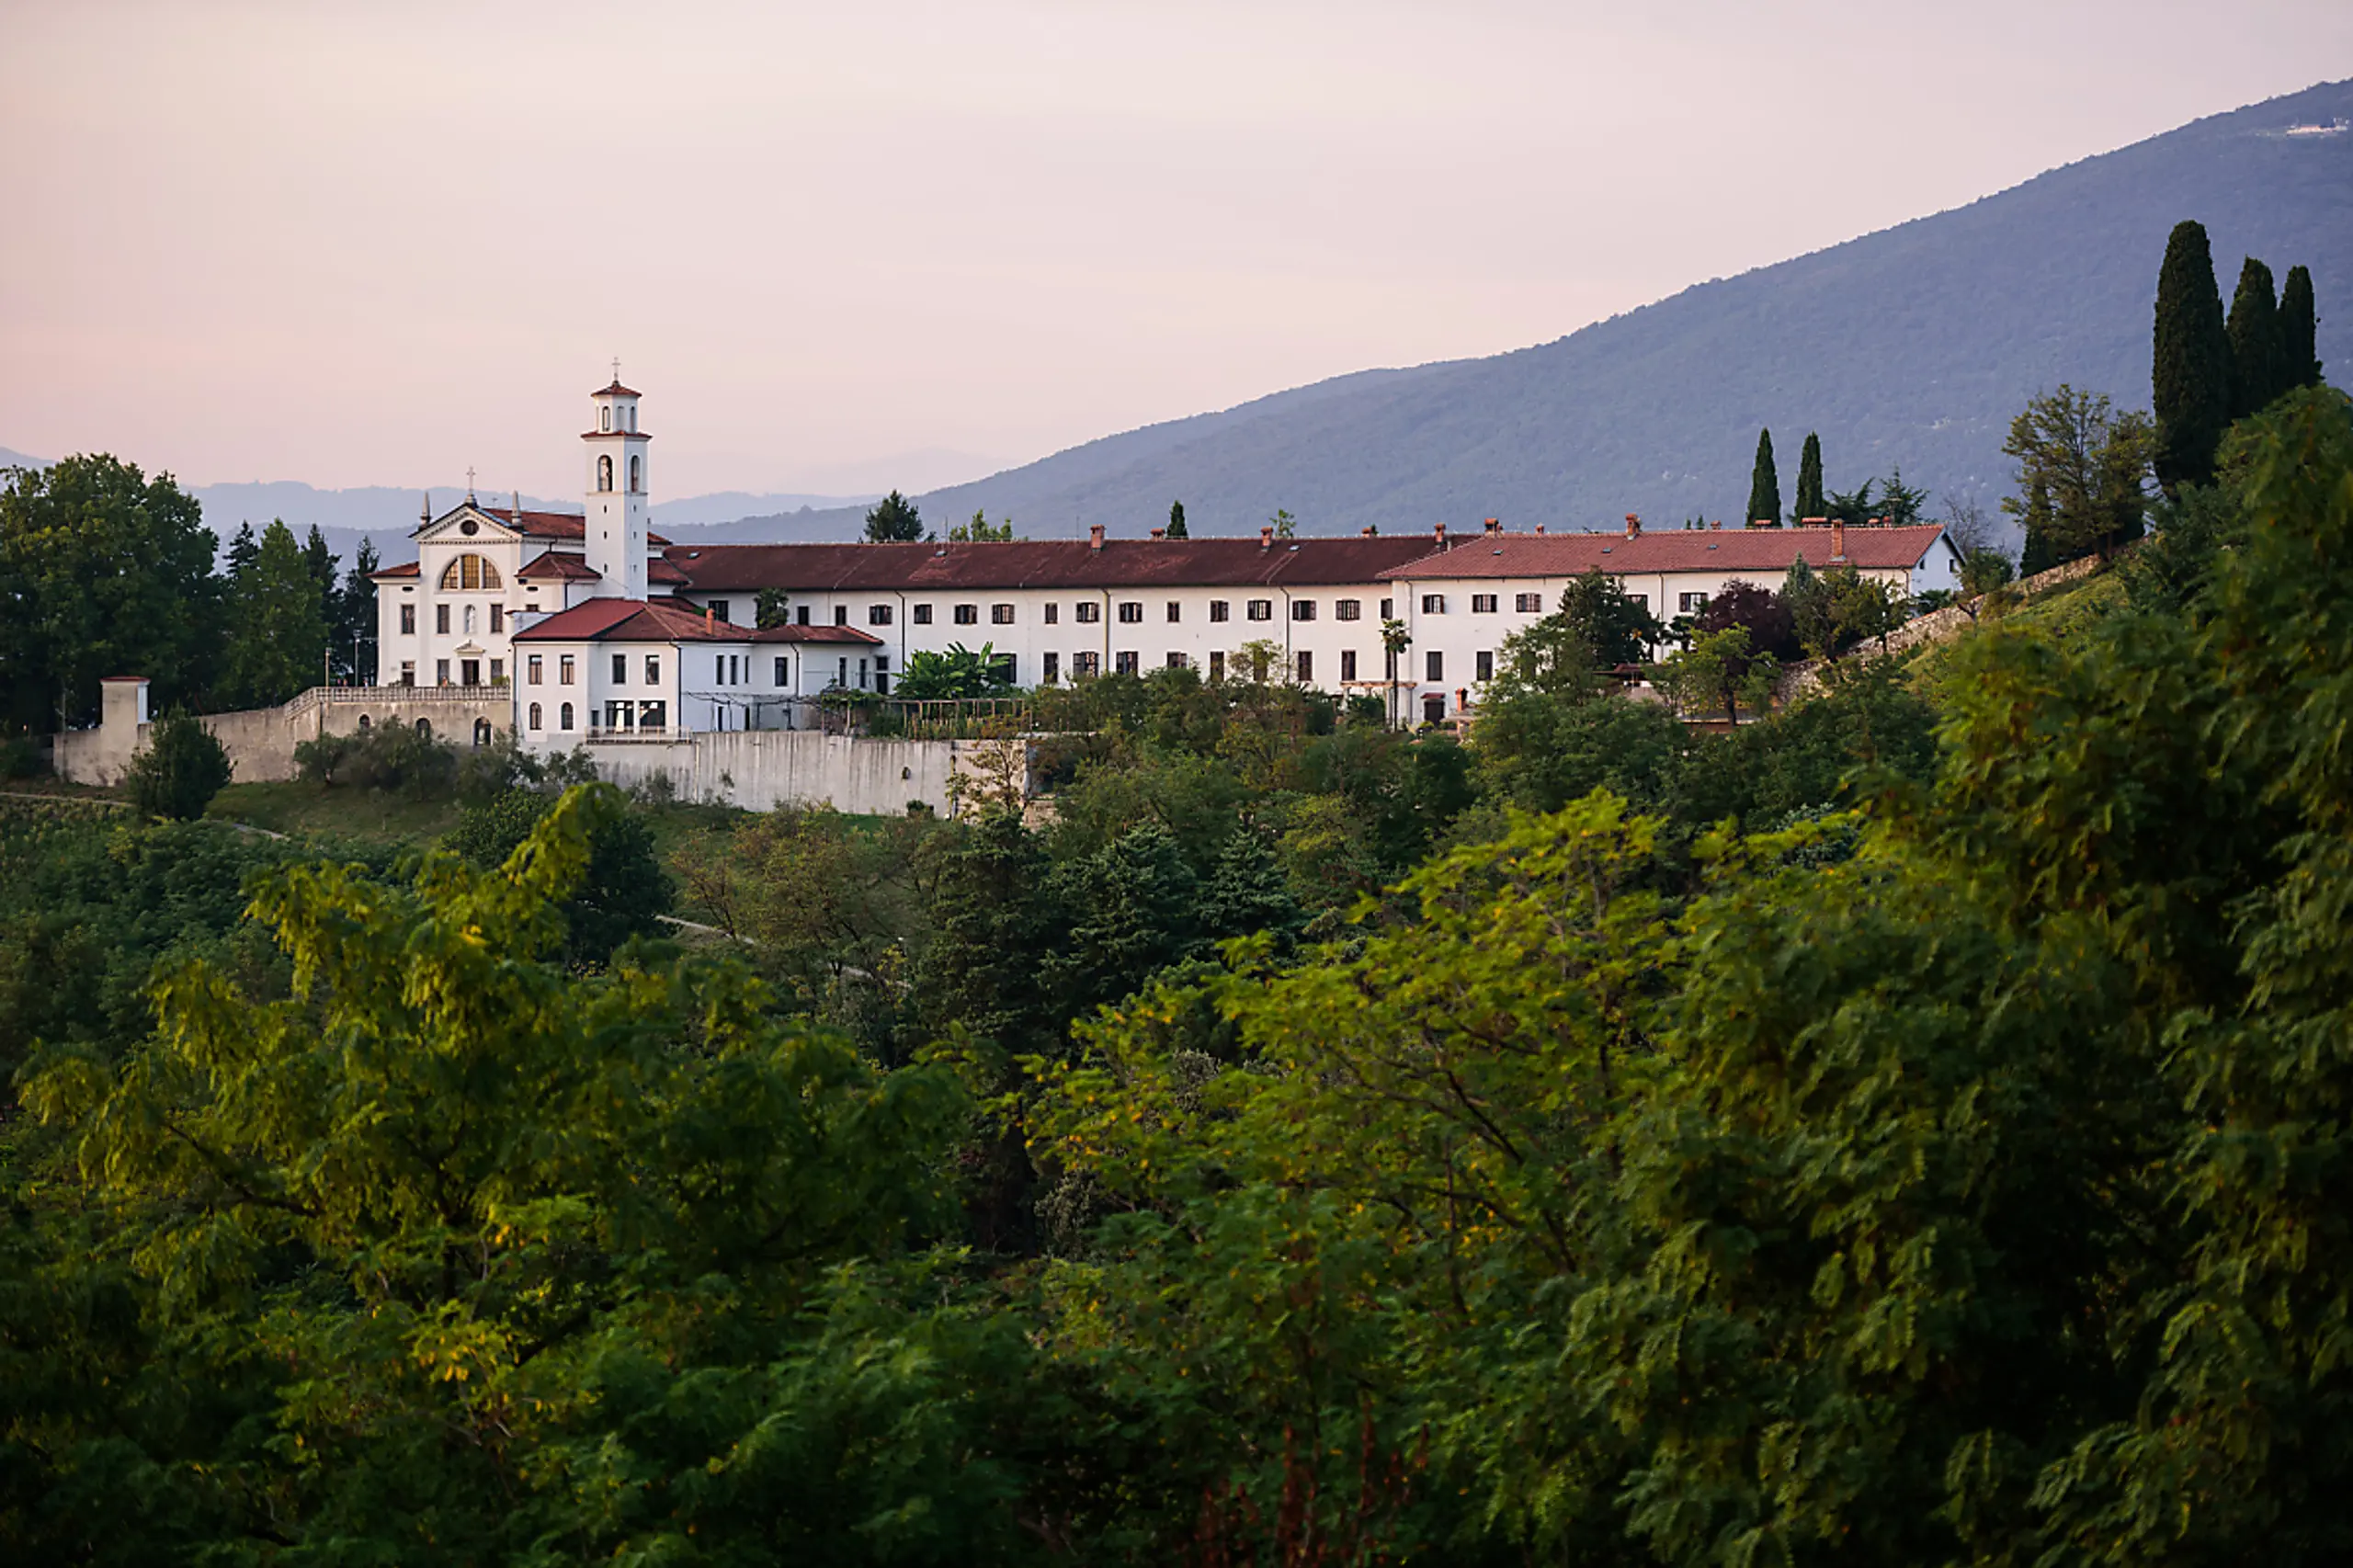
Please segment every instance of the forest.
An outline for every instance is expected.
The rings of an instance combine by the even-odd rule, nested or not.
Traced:
[[[313,794],[451,790],[452,825],[425,839],[271,837],[208,820],[133,822],[70,802],[0,819],[0,1552],[21,1563],[2072,1563],[2337,1562],[2353,1548],[2353,965],[2342,938],[2353,879],[2353,404],[2307,387],[2233,426],[2206,481],[2174,483],[2145,538],[2057,605],[1988,597],[1974,630],[1925,653],[1836,659],[1815,697],[1721,733],[1603,689],[1569,609],[1514,658],[1469,740],[1403,733],[1280,685],[1104,678],[1054,756],[1051,820],[984,800],[952,819],[733,813],[523,769],[346,751],[310,758]]]

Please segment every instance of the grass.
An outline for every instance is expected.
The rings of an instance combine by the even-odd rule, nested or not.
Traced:
[[[242,824],[300,838],[345,838],[388,844],[420,844],[439,836],[456,824],[460,808],[454,799],[418,801],[403,794],[293,782],[230,784],[222,790],[209,808],[207,817]]]
[[[2120,609],[2127,600],[2124,580],[2111,570],[2059,585],[1954,636],[1917,650],[1909,660],[1908,678],[1913,688],[1934,704],[1944,706],[1945,689],[1950,676],[1950,654],[1987,627],[1999,626],[2014,631],[2026,631],[2058,643],[2070,642],[2086,628]]]

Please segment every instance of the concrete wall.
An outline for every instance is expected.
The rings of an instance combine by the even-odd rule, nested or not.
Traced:
[[[511,724],[511,693],[505,687],[315,687],[280,707],[201,716],[199,722],[220,741],[230,758],[233,782],[280,782],[294,778],[293,747],[323,734],[352,733],[366,726],[426,723],[435,736],[463,746],[472,744],[478,721],[488,720],[495,733]],[[152,725],[145,721],[146,681],[120,677],[106,682],[101,723],[97,729],[65,733],[54,737],[52,765],[59,777],[79,784],[109,785],[119,782],[134,756],[147,745]]]
[[[722,802],[757,811],[825,804],[849,813],[899,815],[918,800],[944,816],[951,808],[949,777],[958,768],[958,752],[977,743],[882,740],[834,736],[804,731],[710,732],[675,741],[593,743],[583,747],[595,761],[601,778],[628,787],[665,776],[681,799]]]

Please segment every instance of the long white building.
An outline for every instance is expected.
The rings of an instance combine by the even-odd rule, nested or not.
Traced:
[[[648,532],[649,463],[636,392],[616,381],[592,394],[582,515],[464,504],[418,528],[419,562],[379,572],[381,684],[504,687],[512,691],[515,730],[528,745],[562,748],[593,737],[784,727],[801,700],[838,689],[885,694],[916,653],[987,649],[1017,686],[1035,687],[1185,665],[1210,678],[1273,678],[1334,693],[1397,691],[1410,718],[1439,722],[1474,710],[1506,636],[1556,608],[1571,580],[1599,571],[1665,620],[1697,611],[1732,582],[1775,588],[1801,557],[1818,571],[1842,564],[1911,594],[1958,586],[1959,553],[1938,526],[1644,531],[1631,517],[1622,532],[1450,533],[1443,524],[1415,537],[1113,539],[1098,525],[1086,540],[675,546]],[[1407,643],[1392,673],[1382,631],[1393,621]]]

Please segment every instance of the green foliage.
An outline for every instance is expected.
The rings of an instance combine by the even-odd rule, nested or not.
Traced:
[[[460,762],[455,747],[405,725],[385,724],[352,733],[322,735],[296,744],[292,756],[301,779],[323,787],[341,787],[388,793],[396,791],[416,800],[444,799],[457,791]]]
[[[916,542],[926,537],[918,508],[894,489],[867,512],[864,523],[864,538],[870,542]]]
[[[1172,501],[1165,537],[1172,539],[1185,539],[1189,537],[1183,502]]]
[[[1602,789],[1643,810],[1657,809],[1670,795],[1687,757],[1697,743],[1688,728],[1661,704],[1603,696],[1589,698],[1531,691],[1488,702],[1473,733],[1472,746],[1488,796],[1531,812],[1550,812]]]
[[[1970,550],[1964,556],[1959,572],[1963,591],[1973,596],[1982,596],[2006,585],[2015,579],[2018,571],[2007,555],[1999,551],[1985,547]]]
[[[2266,408],[2289,385],[2273,276],[2267,265],[2252,256],[2245,259],[2225,328],[2232,358],[2232,418],[2244,418]]]
[[[2005,497],[2001,507],[2022,522],[2028,540],[2021,572],[2026,574],[2097,551],[2104,553],[2143,535],[2147,503],[2146,482],[2156,437],[2146,417],[2134,411],[2116,414],[2106,395],[2079,392],[2063,383],[2055,392],[2034,398],[2014,421],[2003,450],[2018,464],[2017,483],[2022,497]]]
[[[788,591],[777,588],[765,588],[759,591],[756,603],[756,625],[761,631],[791,623],[791,611]]]
[[[148,746],[135,756],[124,775],[123,789],[134,809],[144,816],[184,822],[199,818],[232,776],[232,765],[222,745],[201,722],[184,710],[175,709],[151,725]]]
[[[1734,581],[1711,597],[1697,622],[1697,630],[1704,634],[1739,626],[1748,633],[1749,646],[1779,661],[1796,656],[1801,649],[1790,608],[1774,592],[1752,584]]]
[[[1267,520],[1277,538],[1287,539],[1294,537],[1296,532],[1297,519],[1286,510],[1279,509]]]
[[[1761,429],[1752,472],[1752,484],[1744,522],[1779,525],[1782,517],[1780,493],[1769,429]]]
[[[2323,367],[2316,351],[2317,312],[2310,269],[2300,264],[2290,268],[2281,289],[2279,310],[2281,391],[2321,385]]]
[[[1754,715],[1768,707],[1779,664],[1770,653],[1755,649],[1747,627],[1733,624],[1718,631],[1695,632],[1688,646],[1673,653],[1659,666],[1657,683],[1683,716],[1695,717],[1721,714],[1736,725],[1744,704]]]
[[[2170,494],[2184,483],[2204,484],[2212,478],[2216,451],[2232,417],[2231,348],[2206,232],[2201,224],[2186,219],[2173,229],[2158,277],[2153,357],[2154,465],[2156,481]]]
[[[654,853],[653,835],[640,812],[621,811],[599,813],[590,833],[587,862],[574,892],[561,905],[566,934],[563,954],[573,965],[603,965],[629,938],[658,933],[658,918],[673,908],[676,888]],[[529,789],[509,787],[464,807],[448,846],[478,868],[494,869],[505,863],[557,806],[557,798]]]
[[[373,541],[363,535],[356,548],[352,563],[340,590],[333,594],[328,619],[329,652],[339,679],[362,683],[373,678],[376,669],[378,597],[372,575],[381,566]]]
[[[978,651],[967,649],[960,641],[940,651],[919,650],[909,655],[893,688],[893,696],[905,700],[972,699],[1005,693],[1012,688],[1004,660],[995,654],[992,643],[985,643]]]
[[[13,726],[44,731],[90,722],[99,713],[99,681],[108,676],[147,675],[157,708],[198,703],[209,684],[219,642],[219,600],[211,573],[215,544],[196,502],[165,475],[149,481],[137,467],[99,455],[66,458],[45,470],[6,470],[0,496],[0,720]]]
[[[1804,522],[1827,517],[1821,445],[1817,433],[1809,432],[1802,449],[1800,469],[1794,498],[1792,516],[1796,521]]]
[[[948,536],[950,542],[1005,542],[1014,540],[1013,525],[1008,517],[995,525],[988,524],[983,510],[977,509],[969,522],[952,526]]]
[[[233,573],[229,585],[222,697],[227,704],[241,707],[274,706],[323,681],[328,625],[323,609],[325,592],[290,528],[275,519],[264,532],[251,562]]]

